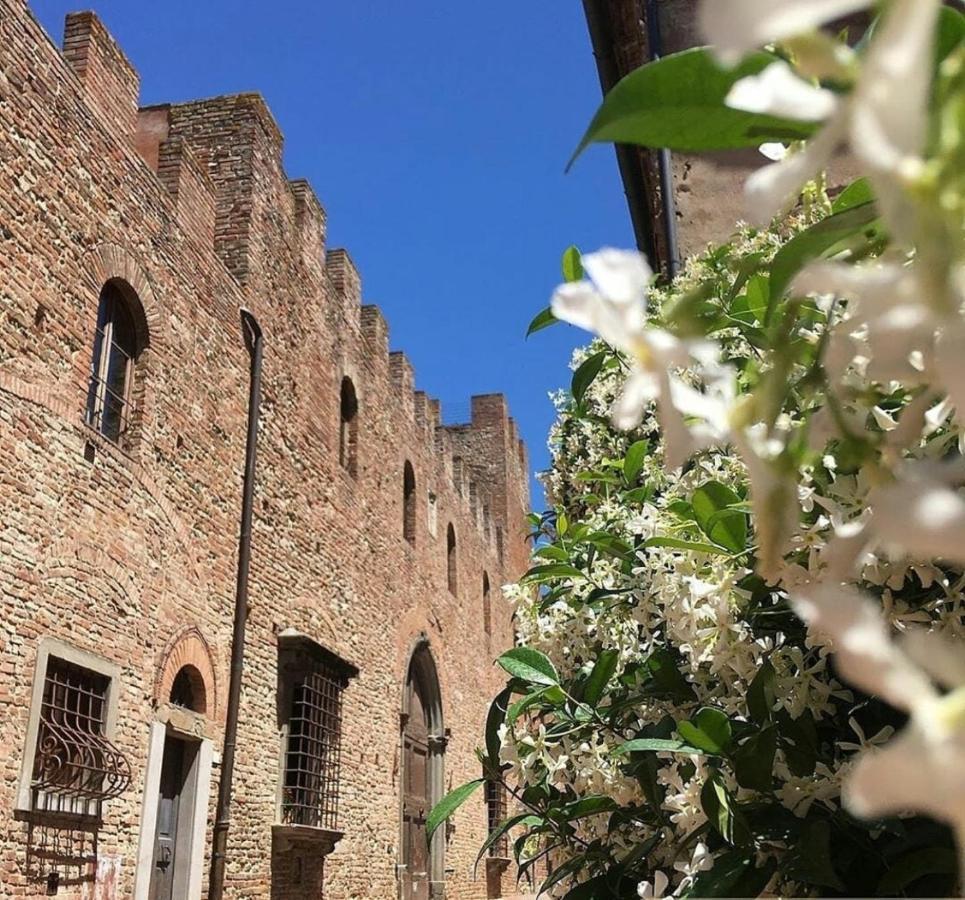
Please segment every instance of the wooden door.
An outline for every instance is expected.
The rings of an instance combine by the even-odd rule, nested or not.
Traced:
[[[149,900],[174,900],[174,887],[175,865],[177,851],[178,822],[185,779],[186,759],[185,742],[169,736],[165,740],[160,781],[153,864],[149,895]]]
[[[402,800],[403,842],[402,900],[428,900],[430,880],[430,855],[426,832],[426,819],[430,806],[429,775],[429,739],[427,711],[422,697],[414,684],[410,683],[409,712],[403,736],[403,796]]]

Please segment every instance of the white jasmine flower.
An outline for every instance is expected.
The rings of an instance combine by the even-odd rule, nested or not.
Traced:
[[[955,827],[960,844],[965,833],[965,671],[959,647],[920,631],[900,649],[890,638],[877,606],[855,589],[831,585],[813,585],[792,597],[796,609],[809,625],[832,640],[839,670],[847,679],[866,692],[877,695],[910,715],[909,725],[882,749],[862,754],[845,786],[845,802],[853,813],[867,819],[909,812],[926,813]],[[951,691],[943,696],[933,685],[932,680]]]
[[[668,468],[680,466],[694,449],[716,439],[723,419],[722,404],[726,394],[724,373],[717,361],[717,349],[709,342],[683,341],[664,330],[647,326],[647,296],[653,275],[643,256],[637,252],[605,249],[583,257],[583,265],[591,279],[562,285],[554,293],[550,306],[556,318],[593,332],[631,358],[633,367],[612,410],[613,424],[621,430],[630,430],[639,424],[648,405],[655,400],[666,445],[665,452]],[[674,372],[693,362],[699,363],[701,371],[716,374],[720,383],[714,385],[714,394],[703,394],[684,383]],[[683,418],[688,415],[703,417],[703,428],[690,429]]]
[[[699,10],[700,28],[708,42],[713,44],[721,60],[729,64],[735,63],[745,54],[759,47],[816,29],[827,22],[857,11],[870,5],[871,0],[703,0]]]
[[[638,897],[642,900],[657,900],[666,896],[666,891],[669,885],[669,879],[662,871],[656,870],[652,882],[644,881],[639,884],[637,890]]]
[[[782,160],[787,156],[789,149],[787,145],[779,142],[766,142],[758,148],[761,155],[770,160],[776,162]]]

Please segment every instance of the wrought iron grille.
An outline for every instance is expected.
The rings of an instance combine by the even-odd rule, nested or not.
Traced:
[[[284,823],[337,830],[341,740],[342,693],[346,683],[345,677],[320,661],[308,671],[296,677],[292,689],[282,811]]]
[[[122,794],[131,782],[131,769],[125,757],[106,737],[106,713],[110,678],[50,656],[47,663],[32,777],[35,810],[99,815],[99,802]]]
[[[87,424],[111,440],[119,442],[128,429],[129,419],[128,393],[130,377],[133,367],[133,357],[113,340],[108,330],[97,328],[95,350],[88,390],[86,417]]]
[[[488,780],[485,783],[485,796],[487,812],[488,829],[491,834],[507,816],[507,802],[505,786],[498,781]],[[503,858],[508,857],[509,850],[508,843],[508,835],[504,833],[489,848],[489,856]]]

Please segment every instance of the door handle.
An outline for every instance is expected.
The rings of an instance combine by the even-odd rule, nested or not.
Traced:
[[[163,869],[167,868],[170,864],[172,855],[170,846],[162,846],[160,849],[159,855],[157,863],[157,867]]]

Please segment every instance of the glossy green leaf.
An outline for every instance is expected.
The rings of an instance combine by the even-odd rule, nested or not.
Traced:
[[[582,404],[585,396],[586,392],[602,369],[608,357],[608,352],[602,351],[592,355],[583,361],[574,373],[571,385],[571,392],[577,404]]]
[[[954,875],[958,869],[955,851],[949,847],[931,847],[917,849],[896,859],[878,884],[878,894],[882,896],[895,896],[902,893],[920,878],[931,875]]]
[[[637,752],[674,752],[674,753],[703,755],[707,752],[700,748],[679,740],[654,738],[641,738],[628,741],[620,745],[613,751],[615,755],[622,755]]]
[[[777,746],[777,731],[773,726],[746,739],[733,754],[735,776],[740,786],[749,789],[765,792],[773,788],[773,770]]]
[[[485,733],[485,738],[488,762],[494,768],[499,769],[499,761],[500,741],[498,730],[505,720],[507,711],[513,692],[508,688],[498,694],[491,703],[487,717]]]
[[[453,790],[441,799],[431,810],[426,820],[426,833],[427,841],[431,839],[437,828],[455,813],[458,808],[484,783],[484,779],[476,779]]]
[[[776,678],[772,663],[767,659],[761,666],[750,685],[747,694],[747,702],[748,710],[751,720],[759,724],[770,720],[775,701],[774,687]]]
[[[790,850],[783,867],[787,877],[815,886],[843,890],[845,887],[834,868],[831,849],[831,827],[827,821],[819,820],[808,823]]]
[[[773,876],[774,867],[772,862],[759,867],[753,854],[740,850],[731,850],[717,857],[711,869],[698,874],[688,889],[679,895],[682,898],[715,898],[758,897]]]
[[[582,699],[586,704],[595,705],[603,694],[607,684],[615,672],[619,659],[619,652],[613,649],[602,651],[594,664],[593,668],[584,688]]]
[[[822,220],[794,237],[779,250],[772,261],[770,271],[770,293],[768,311],[765,321],[770,322],[776,304],[790,285],[794,277],[808,263],[821,257],[828,251],[847,238],[872,226],[879,216],[875,203],[865,203],[853,207]]]
[[[650,451],[650,444],[645,440],[640,440],[632,444],[628,449],[624,458],[623,468],[624,476],[628,484],[632,485],[636,482],[637,478]]]
[[[870,181],[867,177],[860,177],[845,187],[832,202],[832,213],[836,214],[874,201],[874,196]]]
[[[763,324],[769,298],[769,279],[764,274],[758,274],[748,279],[744,292],[735,297],[730,307],[730,316],[747,325],[758,325]]]
[[[731,740],[732,730],[728,717],[722,711],[709,707],[702,707],[693,717],[690,721],[682,721],[677,724],[677,732],[685,742],[698,747],[710,753],[721,754],[725,752]]]
[[[559,685],[559,676],[551,661],[540,651],[527,647],[516,647],[502,654],[497,661],[504,670],[514,677],[532,684],[551,685]]]
[[[620,81],[607,95],[575,152],[570,164],[592,142],[613,142],[690,152],[756,147],[765,142],[805,140],[815,131],[814,124],[741,111],[725,106],[725,98],[736,81],[760,72],[777,59],[767,52],[752,53],[737,66],[728,70],[719,66],[708,48],[695,48],[665,57],[635,70]]]
[[[941,11],[935,49],[935,57],[938,64],[945,59],[965,41],[965,15],[949,6],[944,6]]]
[[[668,537],[653,537],[643,542],[642,547],[667,548],[719,555],[732,555],[720,546],[711,544]]]
[[[735,802],[721,782],[719,775],[713,774],[706,780],[701,792],[701,806],[712,826],[727,842],[735,846],[746,846],[751,838],[747,824]]]
[[[475,862],[476,867],[490,848],[494,845],[513,828],[518,826],[529,827],[538,824],[544,820],[529,813],[522,813],[508,818],[499,823],[490,833],[478,852]]]
[[[527,581],[540,580],[550,578],[584,578],[585,574],[582,570],[570,565],[563,563],[550,563],[550,564],[535,566],[529,569],[521,579]]]
[[[576,246],[570,246],[564,252],[561,265],[563,277],[566,282],[571,283],[583,279],[584,273],[580,252]]]
[[[698,526],[716,544],[734,553],[742,552],[746,547],[748,534],[747,516],[743,511],[730,508],[741,503],[741,499],[733,490],[719,482],[713,481],[704,484],[695,491],[691,499],[691,503]]]
[[[529,325],[526,334],[527,339],[531,335],[555,324],[559,321],[553,314],[551,309],[547,307],[535,316]]]

